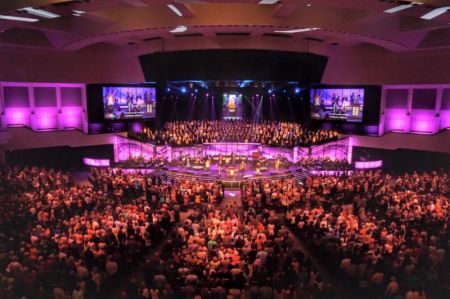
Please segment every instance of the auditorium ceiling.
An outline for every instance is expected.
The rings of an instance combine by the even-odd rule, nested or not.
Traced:
[[[346,48],[371,47],[391,52],[419,51],[433,49],[445,49],[450,47],[450,0],[393,1],[389,0],[190,0],[167,1],[163,0],[85,0],[73,1],[51,0],[15,0],[13,1],[0,1],[0,47],[12,46],[26,48],[55,49],[73,51],[96,45],[106,45],[123,47],[148,43],[162,43],[176,39],[194,40],[205,39],[218,40],[233,37],[251,40],[271,39],[284,43],[300,42],[321,47],[342,47]]]

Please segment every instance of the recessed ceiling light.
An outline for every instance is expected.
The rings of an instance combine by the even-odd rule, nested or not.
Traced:
[[[311,7],[312,5],[313,4],[309,3],[305,5],[308,7]]]
[[[290,30],[278,30],[273,32],[280,33],[289,33],[287,34],[299,33],[313,31],[321,29],[319,28],[314,27],[311,27],[307,28],[302,28]]]
[[[174,29],[169,32],[173,33],[181,33],[187,31],[188,27],[185,25],[181,25],[179,26],[178,26]]]
[[[60,17],[60,15],[50,12],[41,9],[37,9],[30,7],[26,7],[18,10],[20,11],[24,11],[30,14],[41,17],[51,19]]]
[[[269,5],[277,3],[279,0],[262,0],[258,3],[260,4]]]
[[[383,12],[388,13],[392,14],[403,10],[405,10],[411,8],[415,6],[423,4],[424,3],[418,2],[412,2],[408,4],[404,4],[396,6],[392,8],[388,9]]]
[[[26,22],[37,22],[40,20],[38,19],[32,18],[20,17],[4,15],[0,15],[0,19],[5,20],[15,21]]]
[[[85,11],[77,10],[73,10],[73,13],[81,15],[81,14],[85,14],[87,12]]]
[[[177,15],[181,17],[183,16],[182,12],[174,5],[170,4],[166,5]]]
[[[421,19],[430,20],[439,16],[445,13],[450,10],[450,6],[445,6],[447,7],[443,7],[437,8],[422,16],[421,15]]]

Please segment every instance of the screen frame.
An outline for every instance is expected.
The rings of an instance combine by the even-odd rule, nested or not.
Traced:
[[[102,99],[104,111],[104,117],[105,121],[125,121],[129,120],[134,121],[147,121],[152,119],[156,119],[157,115],[156,110],[157,95],[157,90],[156,86],[154,87],[150,87],[130,86],[116,85],[114,86],[103,86],[102,89]],[[105,91],[110,88],[125,89],[127,88],[132,89],[151,89],[154,94],[154,109],[151,114],[152,116],[133,117],[127,118],[107,118],[106,115],[107,115],[105,110],[106,102],[106,95]]]
[[[88,121],[90,123],[102,123],[106,124],[113,123],[129,123],[138,121],[147,122],[155,121],[158,116],[158,109],[159,95],[160,93],[157,84],[154,82],[147,82],[143,83],[110,83],[88,84],[86,86],[87,109]],[[103,95],[103,87],[131,87],[155,88],[155,117],[147,118],[140,118],[118,119],[111,119],[105,118],[104,102]]]
[[[358,87],[338,87],[340,88],[332,87],[324,87],[314,88],[312,87],[308,89],[309,95],[308,94],[309,104],[309,108],[310,106],[309,113],[310,119],[314,121],[329,121],[333,122],[338,121],[338,122],[355,124],[360,124],[364,122],[365,111],[366,101],[366,88]],[[313,99],[312,97],[313,91],[318,91],[320,90],[331,90],[342,91],[340,92],[347,90],[362,90],[363,95],[362,106],[362,113],[361,117],[356,120],[340,119],[336,119],[331,118],[327,119],[313,117],[312,107],[313,105]]]
[[[221,120],[241,120],[245,119],[245,110],[240,112],[241,116],[232,117],[228,116],[224,116],[225,102],[225,96],[227,96],[227,100],[230,95],[236,95],[236,98],[239,99],[240,103],[240,107],[238,107],[242,110],[244,109],[243,104],[244,97],[242,93],[243,92],[233,91],[226,91],[221,93],[221,97],[222,101],[221,100],[222,106],[221,104],[222,110]]]
[[[343,125],[352,125],[357,126],[372,125],[379,124],[380,119],[381,103],[381,99],[382,87],[378,85],[346,84],[342,85],[338,84],[311,84],[307,87],[308,91],[307,94],[308,112],[308,116],[311,123],[315,123],[319,124],[323,123],[327,123]],[[312,118],[311,115],[311,89],[364,89],[364,101],[362,121],[354,122],[349,121],[345,120],[334,120],[330,119],[328,120]]]

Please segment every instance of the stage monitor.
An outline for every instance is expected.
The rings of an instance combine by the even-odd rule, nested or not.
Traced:
[[[310,90],[310,104],[311,118],[318,120],[332,120],[348,122],[363,122],[363,114],[365,94],[364,88],[318,88]]]
[[[104,86],[102,89],[102,94],[104,110],[104,116],[105,120],[118,120],[141,119],[156,118],[156,89],[153,87],[142,87],[120,86]]]
[[[225,120],[240,120],[243,118],[244,112],[243,114],[242,98],[242,94],[236,93],[224,93],[223,96],[223,101],[222,118]]]

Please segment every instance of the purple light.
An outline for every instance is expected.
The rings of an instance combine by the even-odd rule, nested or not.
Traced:
[[[411,130],[412,132],[425,133],[432,133],[433,131],[433,125],[434,120],[432,119],[417,118],[413,118],[413,120],[411,126]]]
[[[351,137],[349,137],[348,142],[348,146],[347,159],[347,163],[350,164],[351,164],[352,158],[353,142],[353,138]]]
[[[26,126],[30,127],[34,130],[43,130],[47,131],[70,128],[80,128],[83,121],[83,92],[85,85],[81,84],[59,83],[35,83],[13,82],[3,82],[3,89],[6,90],[5,97],[6,109],[4,110],[6,126]],[[28,92],[30,88],[34,90],[34,107],[31,96]],[[57,93],[60,97],[60,101],[57,100]]]
[[[29,109],[20,109],[14,108],[16,109],[8,109],[8,112],[5,114],[9,115],[8,123],[6,124],[11,125],[25,125],[28,123],[27,118],[27,117],[29,114]]]
[[[36,108],[35,113],[31,116],[32,128],[35,129],[39,130],[43,130],[58,129],[57,112],[56,108],[51,107],[46,107],[44,108]]]
[[[441,116],[441,124],[440,129],[449,128],[450,128],[450,111],[445,111],[447,112],[442,111]]]
[[[394,131],[405,131],[406,121],[406,117],[402,115],[394,114],[388,118],[387,125],[388,129]]]
[[[258,143],[206,143],[202,145],[201,150],[204,155],[213,155],[238,153],[250,156],[253,152],[260,151],[265,158],[273,158],[281,156],[295,163],[302,157],[327,157],[333,160],[348,160],[350,164],[352,157],[352,146],[353,140],[350,138],[345,138],[317,146],[309,147],[303,147],[287,148],[264,146]],[[125,161],[133,157],[143,157],[150,160],[154,155],[167,157],[169,160],[180,155],[181,153],[195,155],[198,153],[199,147],[195,146],[173,147],[169,146],[156,146],[127,138],[119,135],[114,135],[114,152],[115,162]]]
[[[383,164],[383,162],[382,160],[379,160],[375,161],[361,161],[355,162],[355,168],[358,169],[372,169],[381,168]]]
[[[132,129],[133,133],[140,133],[142,130],[142,123],[138,122],[134,122],[133,124],[132,122]]]
[[[84,157],[83,160],[84,165],[90,166],[101,167],[109,167],[110,165],[110,160],[108,159],[97,159]]]

